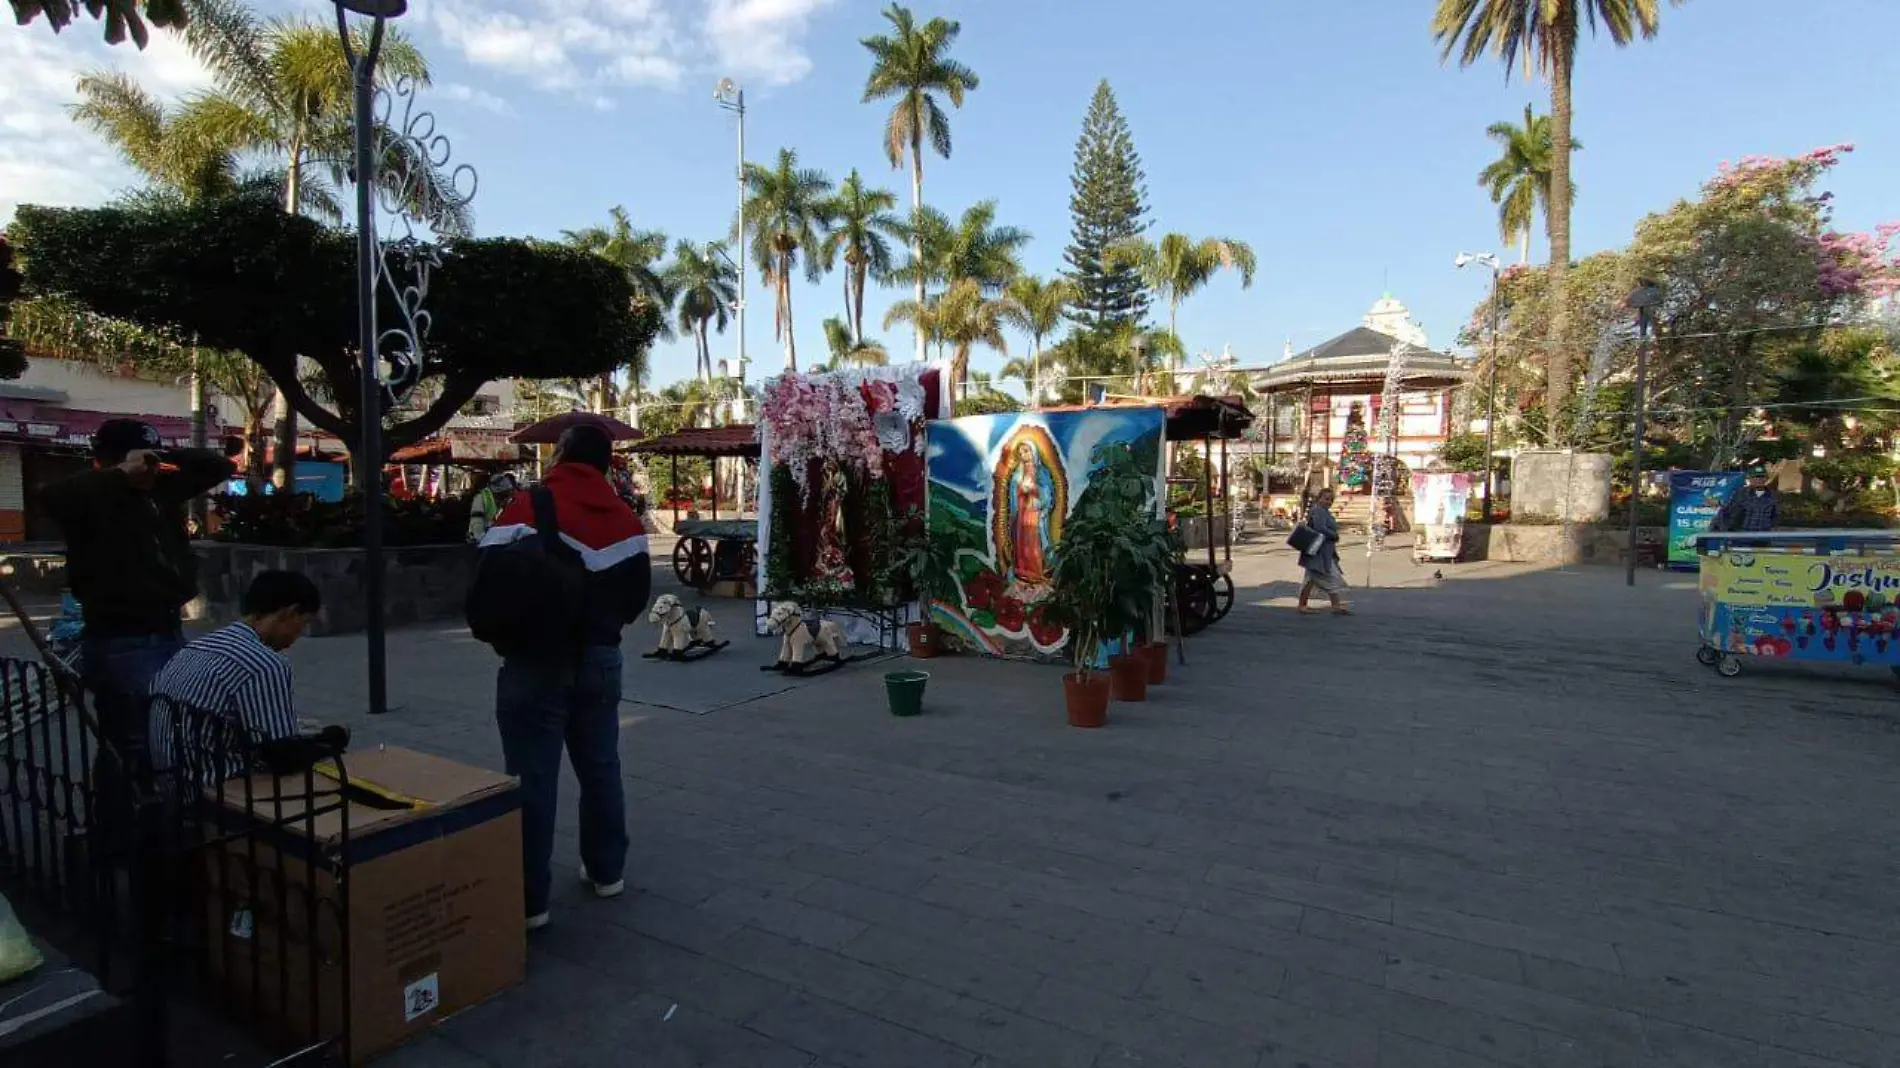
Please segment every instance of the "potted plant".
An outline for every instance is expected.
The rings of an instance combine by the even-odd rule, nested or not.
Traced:
[[[1050,571],[1054,589],[1044,608],[1045,617],[1069,629],[1068,647],[1075,670],[1062,678],[1067,716],[1071,726],[1092,728],[1104,726],[1110,693],[1110,679],[1096,668],[1107,632],[1108,617],[1113,599],[1111,553],[1118,532],[1101,519],[1077,511],[1071,515],[1053,555]]]
[[[956,555],[955,547],[946,539],[931,539],[927,528],[917,527],[921,533],[903,539],[892,556],[891,569],[894,587],[910,590],[918,600],[918,619],[906,626],[910,656],[921,659],[935,658],[943,651],[942,634],[930,617],[932,600],[953,598]]]
[[[1153,519],[1136,539],[1134,551],[1146,569],[1153,590],[1136,628],[1137,639],[1131,655],[1140,659],[1146,667],[1146,683],[1151,686],[1163,683],[1167,675],[1169,649],[1166,640],[1165,612],[1166,592],[1173,581],[1176,557],[1176,542],[1165,521]]]

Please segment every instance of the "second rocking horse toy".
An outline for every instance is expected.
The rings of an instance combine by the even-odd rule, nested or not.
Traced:
[[[768,617],[771,630],[783,636],[774,664],[761,666],[760,671],[777,671],[790,676],[807,677],[825,674],[838,669],[854,658],[844,656],[846,644],[841,627],[833,620],[820,620],[815,625],[807,621],[796,603],[787,601],[772,604]]]

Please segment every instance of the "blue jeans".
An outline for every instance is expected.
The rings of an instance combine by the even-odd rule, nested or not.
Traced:
[[[183,645],[180,633],[114,636],[87,633],[82,638],[81,669],[101,733],[119,759],[113,760],[102,746],[93,763],[97,810],[94,819],[111,845],[124,846],[133,802],[129,782],[148,774],[149,716],[148,692],[153,679]]]
[[[523,868],[527,915],[533,916],[548,910],[561,752],[564,746],[580,788],[580,853],[589,877],[601,883],[622,879],[629,845],[618,746],[618,723],[623,659],[618,646],[587,647],[577,669],[514,658],[505,659],[498,674],[496,716],[505,755],[506,771],[521,780]]]
[[[82,639],[81,667],[87,688],[92,692],[101,730],[129,763],[142,756],[147,747],[147,702],[151,681],[183,646],[182,636],[175,632],[166,635],[98,636],[88,633]]]

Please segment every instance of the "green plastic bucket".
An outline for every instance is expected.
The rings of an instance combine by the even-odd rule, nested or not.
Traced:
[[[891,714],[902,717],[916,716],[922,713],[925,688],[930,676],[927,672],[907,670],[887,673],[884,677],[889,707]]]

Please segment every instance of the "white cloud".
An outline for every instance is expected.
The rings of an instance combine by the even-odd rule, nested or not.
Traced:
[[[678,88],[691,77],[726,75],[773,85],[797,81],[812,69],[803,45],[813,15],[836,0],[530,0],[499,12],[481,0],[436,0],[425,7],[419,4],[412,21],[417,32],[440,38],[473,64],[519,78],[537,89],[570,93],[594,106],[602,95],[624,87]]]
[[[741,77],[752,76],[772,85],[796,82],[811,70],[812,62],[802,47],[807,25],[818,10],[830,5],[834,0],[711,0],[702,26],[721,70]]]
[[[67,108],[78,99],[75,84],[82,72],[105,68],[124,70],[163,101],[209,85],[209,75],[176,37],[155,32],[147,49],[105,46],[95,23],[83,20],[56,36],[41,23],[0,33],[0,106],[0,222],[10,220],[18,204],[86,205],[99,203],[118,191],[139,184],[136,176],[100,137],[72,122]]]
[[[488,91],[460,83],[435,84],[432,91],[449,100],[465,103],[498,115],[511,116],[516,113],[514,107],[506,100]]]

